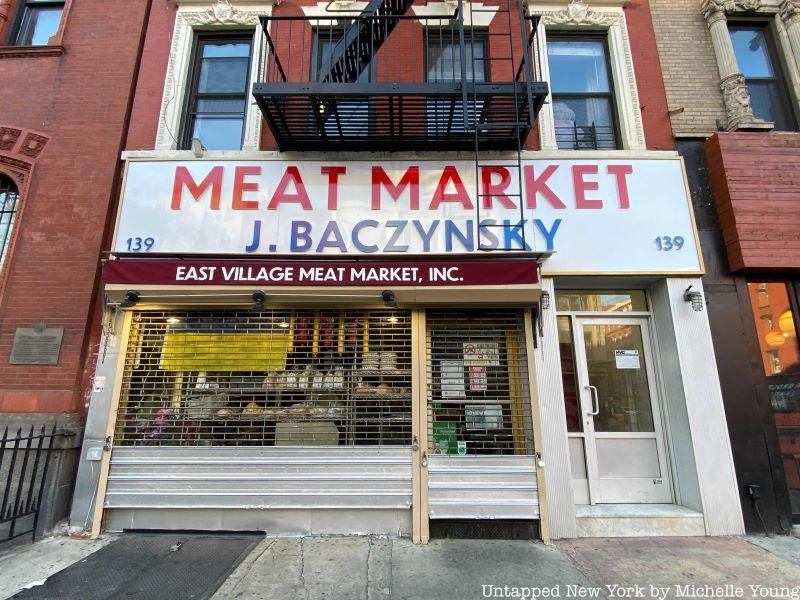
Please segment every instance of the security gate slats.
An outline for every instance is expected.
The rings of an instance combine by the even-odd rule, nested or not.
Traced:
[[[144,311],[134,314],[124,367],[121,401],[115,439],[116,446],[406,446],[411,444],[411,313],[398,310],[322,310],[206,311]]]
[[[534,519],[539,516],[531,405],[523,312],[515,310],[441,310],[427,312],[427,330],[426,353],[427,385],[429,516],[435,519]]]

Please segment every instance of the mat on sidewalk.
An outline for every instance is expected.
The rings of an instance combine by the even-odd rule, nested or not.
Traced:
[[[128,533],[93,554],[48,578],[45,583],[25,590],[15,595],[13,599],[60,600],[67,598],[79,598],[83,600],[105,600],[115,598],[125,598],[129,600],[147,600],[180,599],[202,600],[210,597],[254,547],[264,538],[264,534],[191,534],[169,533]]]

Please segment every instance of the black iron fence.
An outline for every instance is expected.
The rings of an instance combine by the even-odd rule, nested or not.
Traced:
[[[6,427],[0,439],[0,486],[0,543],[5,542],[29,534],[35,539],[49,465],[56,438],[74,436],[72,432],[64,433],[56,432],[58,426],[54,424],[48,432],[46,425],[38,428],[32,425],[26,434],[21,426],[13,433]]]

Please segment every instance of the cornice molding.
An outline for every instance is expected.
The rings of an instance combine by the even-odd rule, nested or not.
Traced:
[[[586,26],[607,28],[618,24],[625,16],[619,11],[602,11],[593,9],[583,0],[572,0],[567,6],[558,10],[542,10],[542,22],[547,26],[558,26],[562,25],[573,26]]]

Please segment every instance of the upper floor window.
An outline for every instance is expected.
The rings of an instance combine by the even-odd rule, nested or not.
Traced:
[[[589,149],[617,149],[617,131],[615,119],[614,94],[610,73],[606,42],[604,38],[584,36],[548,36],[547,49],[555,131],[558,148],[570,150]]]
[[[57,33],[66,1],[40,0],[23,0],[19,6],[11,38],[13,44],[22,46],[35,45],[33,46],[47,45],[50,38]]]
[[[182,144],[183,148],[189,149],[193,138],[198,138],[206,150],[241,150],[248,102],[248,87],[252,49],[252,35],[210,35],[198,36],[194,55]]]
[[[3,267],[8,249],[17,212],[19,200],[19,196],[16,187],[12,181],[6,177],[0,175],[0,270]]]
[[[459,36],[454,29],[426,28],[425,35],[426,82],[447,83],[461,81],[462,77],[461,46]],[[484,106],[484,100],[476,99],[474,103],[468,103],[465,124],[462,106],[460,101],[449,100],[428,100],[426,105],[428,133],[442,135],[452,131],[462,132],[470,128],[470,123],[477,120]],[[489,62],[485,37],[472,35],[465,39],[464,79],[468,82],[485,82],[489,80],[488,68]]]
[[[755,117],[774,123],[775,130],[793,131],[797,129],[796,123],[791,107],[788,90],[785,83],[780,62],[767,24],[736,24],[729,21],[729,30],[739,68],[745,78],[751,102],[751,107]]]
[[[449,82],[461,80],[461,61],[460,40],[455,30],[450,30],[427,28],[425,37],[426,45],[426,81],[431,82]],[[485,38],[481,36],[468,36],[465,40],[466,57],[465,64],[465,80],[470,81],[483,82],[488,81],[488,58]]]

